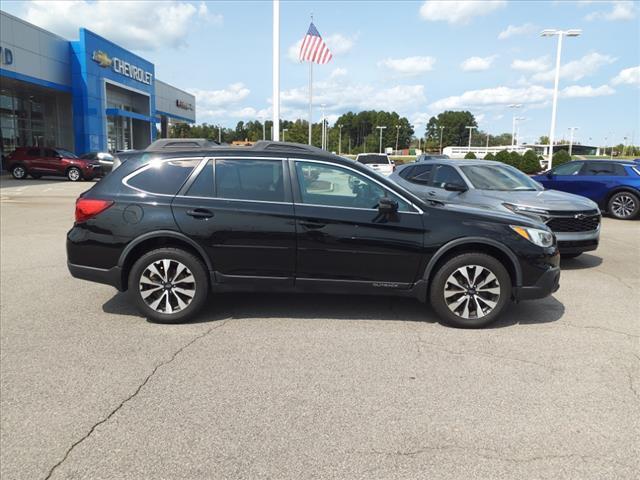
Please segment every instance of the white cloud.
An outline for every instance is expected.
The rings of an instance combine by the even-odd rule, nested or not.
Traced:
[[[606,96],[611,95],[615,93],[614,89],[607,85],[602,85],[598,87],[573,85],[565,88],[560,92],[560,96],[567,98],[584,98],[591,97]]]
[[[632,85],[636,85],[640,86],[640,66],[635,66],[637,67],[632,67],[621,70],[610,82],[614,85],[627,84]]]
[[[335,78],[339,77],[346,76],[348,72],[347,69],[338,67],[333,70],[330,75],[330,78]]]
[[[488,70],[491,66],[493,62],[497,57],[497,55],[494,55],[486,57],[480,57],[476,56],[470,57],[465,60],[460,64],[460,68],[464,71],[483,71]]]
[[[411,56],[413,57],[399,58],[396,59],[388,58],[379,62],[377,66],[389,69],[399,74],[406,75],[415,75],[432,70],[436,60],[435,58],[428,56]]]
[[[93,2],[86,0],[75,0],[55,2],[39,0],[33,0],[26,5],[25,19],[29,22],[68,38],[77,38],[78,30],[81,26],[104,36],[128,49],[148,51],[168,47],[173,48],[185,46],[188,34],[195,21],[201,21],[217,24],[222,22],[222,15],[210,13],[206,4],[202,3],[198,6],[184,1],[120,1],[116,3],[106,0],[97,0]]]
[[[580,59],[569,62],[561,66],[560,73],[561,77],[572,81],[576,81],[594,73],[602,66],[615,62],[617,58],[610,56],[594,52],[584,56]],[[532,76],[532,81],[541,82],[553,81],[555,73],[555,69],[551,69],[544,72],[540,72]]]
[[[221,107],[225,107],[240,102],[249,96],[250,90],[242,83],[234,83],[223,89],[217,90],[188,89],[189,93],[195,95],[197,104],[199,110],[207,111],[208,110],[215,110]]]
[[[529,72],[540,72],[548,70],[550,68],[549,57],[547,56],[540,57],[526,60],[519,59],[515,59],[511,64],[511,68],[515,70]]]
[[[510,25],[503,31],[498,34],[498,39],[504,40],[516,35],[521,35],[533,33],[537,27],[533,24],[529,23],[526,23],[518,26],[514,25]]]
[[[473,18],[486,15],[497,9],[504,7],[506,4],[506,0],[470,0],[456,1],[428,0],[423,3],[420,9],[420,14],[423,19],[429,21],[445,21],[451,24],[468,24]]]
[[[616,1],[612,2],[612,9],[609,11],[596,11],[585,16],[585,19],[589,21],[604,19],[610,21],[627,20],[631,20],[636,17],[637,9],[632,1]]]
[[[346,54],[348,52],[353,48],[357,40],[358,35],[356,34],[349,36],[344,35],[339,33],[335,33],[323,38],[333,56]],[[303,39],[302,38],[290,46],[287,51],[287,55],[288,59],[294,62],[299,62],[299,54]]]

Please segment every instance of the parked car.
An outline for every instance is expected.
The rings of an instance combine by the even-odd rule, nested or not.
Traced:
[[[389,175],[395,170],[395,165],[393,161],[389,158],[387,154],[369,153],[363,153],[357,155],[356,160],[359,163],[363,164],[372,169],[384,175]]]
[[[98,160],[83,159],[64,149],[56,148],[30,147],[18,147],[6,158],[7,169],[15,179],[24,179],[29,175],[36,179],[42,176],[66,176],[70,181],[90,180],[103,175],[103,168]]]
[[[160,323],[174,323],[188,320],[204,306],[209,291],[270,291],[394,295],[429,300],[442,320],[457,327],[481,327],[495,320],[512,299],[521,300],[546,297],[558,288],[560,272],[556,239],[547,226],[533,218],[511,213],[424,201],[364,165],[306,145],[259,141],[254,147],[220,147],[201,149],[159,149],[126,161],[77,199],[74,225],[67,235],[68,268],[74,277],[109,284],[123,291],[128,290],[131,300],[145,316]]]
[[[532,216],[541,220],[553,231],[557,238],[560,252],[564,258],[578,257],[581,253],[597,249],[599,241],[601,215],[597,205],[592,201],[583,197],[566,193],[548,190],[517,169],[499,162],[484,160],[442,160],[403,165],[389,178],[425,200],[434,200]]]
[[[640,164],[634,161],[612,160],[587,160],[585,161],[573,161],[558,166],[543,174],[532,177],[537,181],[543,184],[545,188],[567,192],[587,197],[597,203],[601,209],[616,218],[625,220],[637,218],[640,212]]]
[[[102,167],[105,174],[112,170],[114,161],[114,157],[111,153],[107,152],[99,152],[89,152],[82,155],[78,158],[89,160],[97,160]]]
[[[429,154],[422,154],[418,156],[417,155],[416,162],[423,162],[433,160],[443,160],[451,158],[447,155],[441,154],[443,155]]]

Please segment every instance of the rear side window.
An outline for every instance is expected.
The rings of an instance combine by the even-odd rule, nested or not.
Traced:
[[[215,169],[216,196],[219,198],[260,201],[270,201],[285,202],[285,197],[282,161],[278,160],[219,159],[217,159]]]
[[[411,177],[412,175],[413,170],[414,172],[415,167],[408,167],[403,169],[397,174],[402,178],[407,179]]]
[[[136,189],[151,193],[169,195],[175,195],[180,189],[195,167],[200,163],[201,159],[178,159],[166,161],[153,161],[147,166],[140,170],[127,180],[127,184]]]
[[[410,177],[407,177],[408,181],[421,184],[425,184],[429,181],[433,168],[433,164],[427,165],[419,165],[414,168],[411,173]]]
[[[623,166],[619,164],[614,163],[602,162],[588,162],[586,168],[582,175],[609,176],[626,176],[626,172]]]
[[[186,193],[187,196],[200,197],[206,197],[204,198],[214,197],[214,165],[212,160],[209,160],[205,166],[200,172],[195,180],[189,188]]]

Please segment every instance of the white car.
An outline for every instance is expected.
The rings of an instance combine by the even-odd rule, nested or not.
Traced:
[[[387,176],[392,174],[395,168],[394,161],[390,160],[387,154],[375,153],[363,153],[356,156],[356,161],[365,165],[382,174]]]

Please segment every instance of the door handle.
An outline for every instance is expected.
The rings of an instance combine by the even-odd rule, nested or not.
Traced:
[[[301,220],[300,225],[308,229],[320,229],[326,226],[326,223],[317,222],[311,221],[302,221]]]
[[[434,196],[436,195],[436,192],[434,191],[428,191],[427,193],[429,194],[427,195]]]
[[[214,213],[209,210],[200,208],[195,209],[188,210],[187,209],[186,214],[193,217],[197,219],[206,219],[210,218],[214,216]]]

